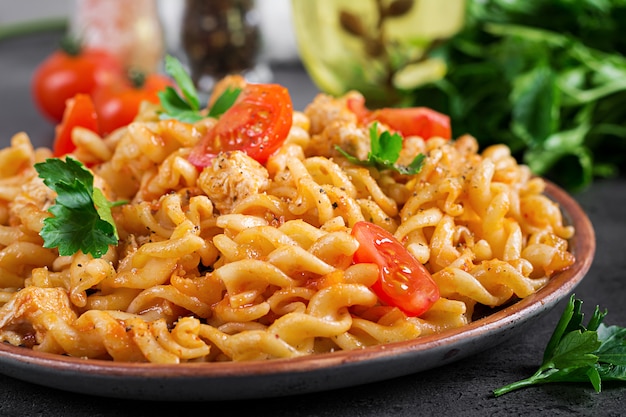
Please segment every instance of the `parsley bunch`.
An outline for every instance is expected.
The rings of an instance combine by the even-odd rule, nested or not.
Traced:
[[[453,132],[468,133],[477,138],[481,149],[495,143],[506,143],[519,161],[527,164],[534,174],[548,177],[571,191],[579,191],[586,188],[595,177],[611,177],[624,170],[626,163],[626,37],[623,30],[626,13],[626,2],[622,0],[468,0],[464,28],[458,35],[431,51],[430,56],[444,59],[447,67],[445,78],[419,87],[411,93],[409,106],[427,106],[450,116]]]
[[[577,299],[572,295],[566,308],[545,350],[542,364],[533,376],[510,384],[492,391],[496,397],[518,389],[534,385],[555,382],[585,382],[589,381],[597,392],[601,392],[601,382],[606,381],[626,381],[626,328],[615,326],[605,326],[602,322],[607,312],[600,312],[599,307],[596,308],[586,327],[583,324],[583,315],[581,311],[582,301]]]
[[[67,157],[65,161],[57,158],[48,159],[44,162],[33,165],[46,185],[58,194],[54,205],[47,210],[54,216],[46,218],[40,234],[44,241],[44,248],[58,248],[60,256],[68,256],[80,251],[90,254],[97,259],[107,252],[109,245],[116,245],[119,239],[114,221],[111,212],[111,207],[126,203],[121,201],[115,203],[108,201],[100,189],[93,186],[93,175],[77,160]]]
[[[387,131],[383,131],[379,136],[378,132],[377,123],[375,122],[370,127],[370,145],[371,149],[366,160],[360,160],[354,156],[349,154],[337,145],[334,147],[338,151],[352,163],[360,165],[373,166],[380,170],[391,169],[406,175],[410,175],[418,173],[421,169],[425,156],[421,153],[417,155],[409,165],[396,164],[399,157],[403,144],[403,138],[400,134]]]

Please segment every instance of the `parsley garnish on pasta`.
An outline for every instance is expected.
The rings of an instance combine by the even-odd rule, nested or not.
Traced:
[[[586,327],[582,324],[583,318],[581,311],[582,301],[577,299],[572,295],[548,343],[545,351],[542,365],[531,377],[509,384],[493,391],[495,396],[499,396],[517,389],[540,384],[556,382],[591,382],[596,392],[600,392],[602,381],[626,381],[626,328],[615,326],[605,326],[602,322],[607,312],[601,312],[597,306]]]
[[[54,216],[45,219],[40,234],[44,241],[44,247],[49,248],[57,247],[61,256],[70,256],[80,251],[98,258],[107,252],[109,245],[114,245],[118,243],[118,234],[111,212],[112,207],[126,202],[109,202],[100,189],[93,186],[94,177],[84,166],[81,162],[69,157],[64,161],[56,158],[47,159],[44,163],[35,163],[34,167],[47,186],[57,193],[56,203],[47,210]]]
[[[168,87],[163,91],[158,94],[163,111],[160,115],[160,119],[175,119],[184,122],[191,123],[196,122],[207,116],[202,111],[197,91],[192,80],[180,62],[175,58],[171,56],[166,56],[165,64],[166,72],[174,79],[182,94],[182,97],[173,87]],[[241,88],[228,88],[215,102],[208,112],[208,117],[218,117],[234,104],[241,91]]]
[[[421,169],[425,156],[421,153],[416,156],[409,165],[402,165],[396,163],[400,155],[403,143],[403,139],[401,135],[397,133],[392,133],[385,131],[378,133],[378,123],[374,122],[369,129],[371,149],[366,160],[360,160],[354,156],[349,154],[336,144],[335,149],[338,151],[352,163],[367,166],[373,166],[380,170],[387,169],[394,170],[402,174],[409,175],[417,174]]]

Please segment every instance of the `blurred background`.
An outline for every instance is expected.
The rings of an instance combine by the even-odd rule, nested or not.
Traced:
[[[626,19],[626,0],[299,0],[122,0],[123,8],[110,6],[118,1],[78,0],[1,0],[0,5],[0,41],[10,33],[28,33],[70,22],[71,31],[83,35],[88,31],[94,44],[106,38],[105,45],[117,44],[111,40],[122,34],[149,35],[150,42],[136,42],[127,57],[149,64],[166,52],[175,56],[186,65],[200,91],[210,92],[216,80],[228,73],[240,73],[253,82],[278,82],[305,99],[293,105],[301,110],[318,90],[335,96],[356,89],[366,97],[368,107],[391,107],[426,106],[451,116],[453,135],[472,133],[483,147],[496,143],[506,143],[519,161],[528,165],[535,174],[546,176],[572,191],[584,190],[596,178],[619,176],[626,159],[626,38],[622,32]],[[118,13],[129,29],[116,30],[98,38],[105,30],[92,23],[109,14]],[[156,29],[134,18],[134,13],[151,15],[160,27]]]
[[[26,22],[32,20],[52,18],[62,18],[68,16],[73,0],[54,0],[50,1],[40,0],[22,0],[18,2],[6,1],[0,3],[0,25],[19,22]]]
[[[290,63],[298,60],[295,36],[292,25],[291,0],[258,0],[253,2],[260,33],[265,47],[262,52],[263,58],[271,62],[281,62]],[[71,19],[76,12],[77,6],[82,3],[97,3],[92,1],[70,0],[28,0],[10,1],[2,0],[0,4],[0,26],[28,24],[39,21],[60,22],[66,19]],[[183,0],[155,0],[159,17],[163,26],[166,45],[169,52],[180,53],[181,47],[181,26],[186,3],[194,3]],[[120,2],[127,5],[144,0],[133,0],[133,2],[124,1]],[[205,3],[221,3],[214,0]],[[239,3],[228,1],[225,3]]]

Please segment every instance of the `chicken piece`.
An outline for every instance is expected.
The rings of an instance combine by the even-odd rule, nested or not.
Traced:
[[[73,323],[77,317],[71,306],[67,292],[60,288],[44,288],[31,286],[22,289],[9,301],[0,308],[0,341],[7,341],[14,345],[21,345],[30,346],[41,342],[49,329],[43,317],[47,314],[53,314],[66,323]]]
[[[367,126],[359,126],[357,116],[347,107],[347,102],[358,93],[353,92],[337,99],[321,94],[317,96],[314,100],[305,110],[305,115],[309,118],[311,139],[306,149],[307,156],[318,155],[328,157],[337,156],[336,145],[348,153],[360,159],[366,159],[370,148],[369,132]]]
[[[357,117],[347,106],[347,102],[353,95],[359,93],[350,93],[340,98],[334,98],[328,95],[322,94],[317,95],[311,103],[305,108],[304,112],[310,121],[310,133],[314,135],[322,133],[326,126],[332,122],[337,121],[341,123],[354,124],[358,122]]]
[[[53,190],[46,186],[41,178],[34,176],[23,185],[20,193],[18,194],[10,205],[10,214],[9,221],[10,225],[15,226],[21,225],[22,231],[38,234],[43,226],[43,220],[51,215],[47,211],[54,202],[56,198],[56,194]]]
[[[354,124],[348,124],[336,121],[330,123],[321,134],[313,135],[306,149],[306,156],[313,156],[317,155],[329,158],[341,155],[336,149],[337,146],[347,153],[359,159],[366,160],[371,148],[369,134],[367,130]]]
[[[418,136],[409,136],[403,140],[403,146],[400,152],[399,158],[396,162],[400,165],[409,165],[414,159],[417,155],[422,154],[426,154],[427,150],[424,139]]]
[[[222,214],[230,212],[239,201],[251,195],[265,191],[269,184],[269,175],[267,170],[258,162],[240,151],[222,152],[214,159],[212,164],[204,168],[198,179],[198,185],[210,199],[216,208]]]

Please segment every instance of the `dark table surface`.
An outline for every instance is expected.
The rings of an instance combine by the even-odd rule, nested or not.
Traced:
[[[279,398],[202,403],[155,402],[112,399],[69,393],[24,382],[0,374],[0,416],[123,416],[163,415],[190,416],[202,412],[205,416],[228,411],[229,415],[316,416],[375,416],[454,415],[473,416],[526,415],[564,416],[569,415],[598,416],[620,416],[626,414],[626,384],[605,384],[601,393],[597,395],[589,384],[549,384],[517,391],[495,399],[491,393],[493,389],[531,375],[540,364],[544,348],[565,305],[563,301],[549,313],[536,320],[525,333],[514,337],[495,347],[470,357],[436,369],[386,381],[326,392]],[[626,326],[626,179],[622,178],[597,181],[587,190],[574,195],[593,223],[597,240],[596,256],[588,274],[575,290],[576,296],[584,301],[583,310],[589,317],[596,304],[609,310],[605,323]],[[35,143],[47,143],[52,136],[53,127],[40,116],[34,107],[30,94],[30,79],[36,65],[56,47],[59,33],[42,33],[0,40],[0,146],[5,147],[14,133],[25,130]],[[274,67],[274,81],[288,87],[293,96],[295,108],[301,110],[318,92],[301,66]]]

